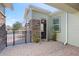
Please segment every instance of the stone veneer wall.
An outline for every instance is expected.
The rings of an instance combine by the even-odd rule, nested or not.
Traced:
[[[7,35],[5,27],[5,16],[1,13],[2,11],[5,15],[5,10],[4,12],[5,8],[1,3],[0,5],[0,12],[1,10],[0,15],[0,52],[6,47],[7,39]]]
[[[32,19],[31,23],[32,27],[31,26],[32,30],[32,40],[33,42],[37,42],[38,41],[39,42],[41,38],[40,31],[40,20],[38,19]]]
[[[5,24],[3,24],[0,28],[0,52],[6,47],[7,39],[7,33],[5,29]]]

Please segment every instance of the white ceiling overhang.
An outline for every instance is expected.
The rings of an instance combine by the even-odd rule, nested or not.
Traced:
[[[70,4],[66,3],[45,3],[48,5],[59,9],[70,13],[75,13],[79,12],[79,7],[78,6],[79,4],[75,4],[77,3],[73,4],[69,3]]]
[[[6,7],[4,8],[11,8],[12,9],[13,8],[12,3],[4,3],[2,4]]]

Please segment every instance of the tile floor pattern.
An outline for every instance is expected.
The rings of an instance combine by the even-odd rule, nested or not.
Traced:
[[[79,47],[77,47],[69,45],[64,46],[63,43],[58,42],[54,42],[52,41],[50,42],[46,42],[34,43],[20,44],[22,45],[9,46],[3,50],[0,54],[2,56],[79,56]]]

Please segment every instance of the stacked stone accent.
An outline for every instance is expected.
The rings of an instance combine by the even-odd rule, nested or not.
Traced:
[[[1,2],[0,4],[0,52],[6,47],[7,41],[7,34],[5,26],[5,8]]]
[[[0,28],[0,52],[6,47],[7,41],[7,33],[5,29],[5,24],[3,24]]]

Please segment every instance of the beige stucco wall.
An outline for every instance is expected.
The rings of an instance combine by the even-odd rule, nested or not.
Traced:
[[[79,48],[79,13],[73,13],[75,14],[68,13],[68,24],[67,22],[68,28],[68,44],[75,45],[73,46],[78,46]],[[62,13],[57,14],[54,16],[60,16],[61,24],[61,32],[59,33],[58,34],[57,40],[63,42],[67,41],[66,40],[66,13],[64,12]]]
[[[52,14],[52,18],[51,22],[52,22],[54,17],[59,17],[60,21],[60,32],[57,33],[57,40],[64,43],[66,39],[66,17],[65,12],[59,12],[61,13],[57,13],[53,15]],[[50,31],[50,33],[51,33],[51,32]]]
[[[79,13],[75,13],[77,14],[68,14],[68,43],[72,45],[78,46],[79,48]]]
[[[46,18],[46,21],[48,19],[48,15],[43,13],[32,11],[32,19],[37,19],[42,20],[40,19]]]
[[[49,16],[48,19],[48,39],[52,39],[52,34],[53,30],[52,29],[53,25],[52,16]]]
[[[67,22],[68,28],[68,44],[75,45],[73,46],[78,46],[79,48],[79,13],[72,14],[68,13],[68,24]],[[63,44],[66,40],[66,13],[64,11],[63,13],[59,13],[52,16],[53,17],[59,16],[60,18],[61,27],[60,25],[61,29],[60,33],[58,33],[57,38],[57,40],[63,42]],[[50,34],[50,38],[51,36],[51,29],[50,32],[49,31]],[[52,21],[51,19],[49,23],[53,22]]]

